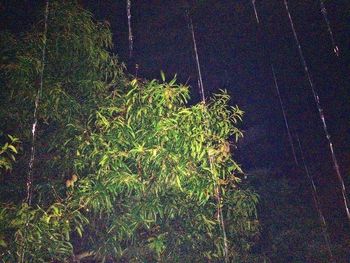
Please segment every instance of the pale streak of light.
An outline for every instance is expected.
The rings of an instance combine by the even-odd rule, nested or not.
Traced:
[[[128,31],[129,37],[128,35],[129,45],[129,57],[131,58],[133,54],[133,37],[131,23],[131,0],[127,0],[127,11],[128,27]]]
[[[290,144],[292,151],[292,155],[293,153],[294,160],[297,166],[299,166],[298,161],[296,155],[295,149],[289,126],[287,117],[285,112],[285,108],[281,97],[277,80],[275,72],[273,65],[271,65],[273,76],[275,86],[279,100],[284,120]]]
[[[200,64],[197,47],[195,36],[194,29],[191,17],[188,14],[189,19],[191,32],[192,36],[193,45],[196,61],[197,69],[198,73],[198,77],[200,92],[201,92],[202,102],[204,103],[206,102],[203,83],[202,77]]]
[[[289,142],[292,150],[292,154],[296,165],[299,166],[298,161],[297,159],[294,145],[290,130],[288,122],[285,111],[285,108],[281,98],[278,84],[274,69],[273,64],[271,64],[272,71],[274,80],[274,82],[277,92],[281,108],[283,115],[284,120],[287,131]],[[256,18],[257,23],[259,24],[259,20],[257,11],[255,3],[255,0],[252,0],[252,4],[254,9],[254,11]]]
[[[198,74],[198,84],[202,99],[202,102],[205,106],[206,102],[204,88],[201,71],[200,64],[197,47],[194,30],[193,23],[191,18],[188,12],[187,11],[187,15],[189,19],[191,33],[192,35],[193,46],[195,55]],[[218,209],[217,218],[220,224],[221,229],[223,234],[224,243],[224,247],[225,263],[229,263],[228,252],[228,247],[227,236],[225,227],[225,223],[223,217],[222,209],[221,204],[221,199],[220,189],[218,185],[216,188],[216,194]],[[213,167],[213,162],[212,157],[209,157],[209,161],[211,169],[212,171]],[[209,129],[209,125],[206,121],[206,125],[207,129]]]
[[[321,106],[319,97],[314,87],[314,85],[310,75],[309,70],[304,57],[302,50],[295,28],[289,9],[288,5],[287,0],[284,0],[284,3],[288,16],[292,30],[298,49],[300,58],[311,89],[313,94],[314,99],[319,113],[320,118],[322,122],[325,135],[328,141],[332,159],[337,176],[339,182],[341,187],[342,196],[347,217],[350,222],[350,212],[348,203],[349,203],[343,178],[341,174],[337,159],[335,154],[333,144],[331,140],[330,134],[329,134],[323,110]]]
[[[321,12],[326,23],[328,32],[329,32],[330,37],[333,49],[333,53],[334,52],[336,56],[339,56],[340,51],[336,43],[335,42],[334,36],[332,31],[328,17],[326,8],[323,0],[320,0],[320,2]]]
[[[318,196],[317,189],[313,179],[309,172],[305,159],[303,150],[298,136],[296,136],[297,138],[299,149],[301,156],[302,161],[304,168],[305,173],[311,184],[312,188],[312,195],[316,209],[318,213],[322,229],[322,231],[326,244],[329,255],[332,263],[335,263],[334,257],[331,248],[328,232],[328,227],[321,209],[320,202]]]
[[[254,0],[251,1],[252,3],[255,15],[256,20],[259,25],[259,19],[256,7],[256,1]]]
[[[34,121],[32,125],[32,131],[31,129],[32,134],[31,151],[29,163],[29,169],[27,177],[27,185],[26,183],[27,191],[26,202],[30,205],[31,205],[32,197],[33,169],[35,157],[35,147],[36,131],[38,120],[38,109],[40,100],[40,96],[42,92],[43,88],[43,79],[45,64],[46,49],[47,35],[47,25],[49,10],[49,0],[47,0],[46,3],[45,11],[44,26],[43,41],[42,54],[42,62],[40,74],[40,85],[37,91],[36,97],[35,100],[35,105],[33,117]]]

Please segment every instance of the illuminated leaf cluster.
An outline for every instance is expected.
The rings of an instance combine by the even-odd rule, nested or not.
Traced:
[[[23,38],[17,39],[7,34],[1,34],[3,47],[11,43],[12,47],[1,49],[1,79],[8,88],[0,93],[0,100],[7,106],[0,110],[2,120],[1,129],[20,138],[24,146],[15,168],[11,174],[13,187],[21,194],[0,206],[0,254],[5,260],[30,262],[34,258],[39,262],[80,260],[86,257],[100,262],[111,260],[131,262],[200,262],[204,260],[220,263],[223,259],[223,234],[218,219],[218,209],[222,208],[228,239],[230,260],[241,260],[246,257],[258,228],[256,213],[257,196],[248,189],[242,187],[239,180],[240,168],[231,156],[236,142],[242,135],[237,126],[244,113],[237,107],[229,106],[229,97],[225,90],[214,96],[205,104],[188,105],[189,87],[177,83],[175,78],[166,83],[165,74],[161,73],[162,82],[143,80],[126,75],[114,55],[107,51],[111,46],[111,34],[106,23],[94,22],[90,13],[83,10],[73,1],[52,1],[50,8],[43,89],[40,100],[36,159],[34,174],[34,206],[22,205],[21,197],[28,160],[28,150],[34,98],[37,90],[39,71],[41,67],[42,27],[40,23]]]

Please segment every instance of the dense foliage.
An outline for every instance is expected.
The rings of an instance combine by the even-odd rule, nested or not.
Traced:
[[[223,227],[218,218],[222,211],[229,249],[229,257],[231,262],[254,262],[249,252],[258,231],[256,210],[257,196],[247,188],[243,188],[237,175],[241,171],[231,156],[232,145],[242,136],[236,126],[243,114],[239,109],[228,105],[229,96],[224,92],[216,95],[206,104],[188,105],[189,92],[188,87],[176,84],[176,78],[166,83],[164,73],[161,81],[147,81],[126,75],[116,57],[108,51],[112,44],[108,24],[94,21],[90,13],[82,9],[73,1],[50,1],[47,37],[45,46],[42,20],[29,32],[17,38],[3,31],[0,42],[1,86],[0,102],[3,106],[0,111],[1,130],[16,137],[9,136],[10,142],[4,142],[0,152],[2,189],[0,215],[0,254],[3,262],[42,262],[80,260],[87,258],[101,261],[152,262],[156,261],[185,262],[209,261],[222,262],[224,257]],[[35,96],[39,88],[42,63],[45,63],[42,91],[40,97],[34,171],[34,200],[31,206],[23,202],[31,143],[31,128]],[[46,49],[46,59],[42,61],[42,48]],[[18,154],[16,163],[13,154]]]
[[[349,257],[349,253],[348,248],[350,244],[348,240],[343,241],[339,234],[335,236],[330,236],[330,247],[328,247],[323,234],[319,216],[315,207],[314,201],[311,194],[311,184],[305,175],[303,170],[295,170],[295,175],[298,179],[286,177],[278,171],[255,171],[249,178],[249,183],[259,195],[260,199],[258,207],[259,217],[259,222],[261,226],[261,236],[264,236],[257,244],[255,248],[258,252],[257,253],[265,255],[269,262],[316,262],[323,263],[332,262],[329,251],[331,249],[335,262],[346,262]],[[338,228],[344,228],[341,232],[347,233],[346,225],[337,225]],[[342,215],[335,215],[332,220],[339,219]],[[327,223],[329,234],[332,225]]]

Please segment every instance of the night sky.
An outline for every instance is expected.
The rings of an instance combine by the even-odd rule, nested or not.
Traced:
[[[293,168],[293,161],[283,118],[274,84],[270,64],[274,64],[282,98],[286,107],[287,117],[290,123],[292,135],[296,147],[295,130],[299,134],[309,166],[314,173],[320,173],[333,183],[334,176],[328,147],[314,100],[302,66],[283,2],[274,0],[257,1],[256,5],[261,24],[257,25],[251,1],[132,1],[132,28],[134,40],[133,58],[129,59],[128,40],[128,31],[125,1],[83,1],[85,6],[93,12],[98,19],[109,21],[113,31],[115,50],[121,61],[126,62],[131,73],[135,72],[135,64],[139,65],[138,75],[147,79],[159,78],[162,69],[170,79],[176,73],[180,82],[191,84],[193,102],[200,101],[197,83],[197,73],[190,30],[186,13],[187,6],[194,25],[206,96],[226,88],[232,97],[232,104],[237,104],[246,112],[242,128],[246,131],[246,137],[238,147],[237,158],[246,170],[265,168],[272,169]],[[326,6],[330,22],[336,42],[340,50],[340,57],[335,56],[325,22],[320,11],[320,1],[290,1],[289,6],[308,66],[322,105],[343,174],[350,174],[350,150],[349,63],[350,25],[349,21],[350,3],[346,1],[327,1]]]
[[[186,13],[187,6],[193,21],[206,96],[226,88],[232,97],[232,105],[237,104],[245,113],[242,129],[246,131],[246,136],[238,146],[235,156],[245,171],[253,172],[262,168],[296,180],[305,180],[304,175],[294,163],[276,91],[274,86],[270,64],[274,64],[282,98],[286,107],[286,112],[290,125],[294,143],[297,149],[296,131],[304,148],[307,163],[320,191],[327,219],[330,223],[336,225],[332,220],[333,214],[345,214],[340,197],[340,189],[332,164],[330,153],[310,87],[303,69],[285,8],[282,0],[273,0],[255,1],[261,24],[256,23],[252,2],[247,0],[195,1],[153,1],[132,1],[132,28],[134,39],[134,48],[133,57],[129,59],[126,1],[114,0],[87,1],[79,1],[93,13],[98,20],[106,20],[110,23],[115,44],[114,51],[118,54],[120,61],[125,62],[130,73],[135,73],[135,64],[139,65],[138,76],[147,79],[160,78],[160,70],[164,71],[169,81],[176,73],[180,83],[188,83],[191,87],[192,104],[200,101],[197,83],[197,73],[190,30]],[[349,77],[350,53],[350,0],[325,1],[329,19],[336,43],[340,50],[339,58],[334,54],[326,24],[321,14],[319,0],[289,0],[289,7],[311,76],[319,95],[341,170],[350,191],[350,81]],[[7,8],[7,17],[2,17],[0,26],[14,31],[29,27],[33,20],[33,15],[41,9],[43,1],[2,1]]]
[[[249,132],[250,128],[259,130],[260,136],[267,135],[274,141],[286,141],[283,120],[273,82],[270,63],[274,64],[283,100],[286,105],[287,114],[293,130],[298,130],[302,139],[309,149],[313,141],[305,137],[313,135],[316,146],[323,142],[322,128],[312,95],[302,67],[284,6],[282,1],[257,1],[257,8],[261,22],[257,27],[251,1],[199,1],[190,5],[190,13],[194,24],[205,90],[208,96],[222,88],[227,89],[232,96],[232,104],[237,104],[246,112],[244,127]],[[125,5],[124,1],[86,1],[85,5],[96,14],[99,19],[107,19],[110,23],[114,34],[115,50],[121,60],[127,63],[130,72],[134,73],[134,63],[139,65],[138,75],[147,79],[158,78],[162,69],[170,79],[176,73],[180,82],[192,85],[193,102],[200,100],[197,85],[197,74],[191,37],[185,12],[185,1],[144,1],[132,1],[132,27],[134,38],[134,57],[130,60],[128,56],[128,32]],[[348,148],[344,148],[349,142],[349,125],[348,86],[349,38],[350,26],[348,22],[349,4],[344,1],[334,1],[326,4],[328,14],[336,41],[341,51],[339,58],[334,55],[326,26],[321,15],[318,1],[291,1],[290,8],[308,65],[323,106],[333,139],[343,149],[337,154],[344,153]],[[289,155],[288,140],[286,145],[272,147],[271,159],[251,161],[247,166],[264,167],[263,161],[279,165],[274,160],[284,152]]]

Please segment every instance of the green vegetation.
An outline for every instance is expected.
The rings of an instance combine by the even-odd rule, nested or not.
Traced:
[[[18,138],[15,138],[10,135],[7,135],[8,139],[8,140],[5,144],[0,147],[0,169],[7,171],[12,170],[12,164],[16,159],[15,155],[18,154],[18,150],[17,150],[19,142]],[[3,135],[0,137],[2,140]]]
[[[3,106],[0,111],[0,130],[16,137],[10,137],[10,143],[3,142],[1,149],[1,172],[2,186],[0,216],[0,254],[3,262],[64,262],[92,258],[96,261],[155,262],[197,262],[201,261],[222,262],[224,257],[223,229],[218,216],[222,211],[227,238],[230,262],[255,262],[250,250],[259,231],[256,211],[257,195],[239,183],[239,167],[232,158],[230,140],[238,141],[242,134],[236,126],[242,117],[242,110],[228,105],[229,97],[224,91],[216,95],[206,104],[188,105],[189,93],[188,87],[177,84],[175,78],[166,83],[164,73],[161,81],[139,79],[127,75],[115,56],[108,51],[112,45],[111,34],[107,24],[93,21],[92,15],[73,2],[50,1],[47,40],[45,47],[42,20],[30,31],[17,38],[3,31],[0,43],[1,85],[0,102]],[[31,144],[31,126],[33,122],[34,101],[39,88],[42,63],[45,63],[43,87],[40,98],[33,179],[34,195],[31,207],[24,203],[26,181]],[[46,59],[42,61],[42,48],[46,48]],[[22,149],[17,153],[19,140]]]

